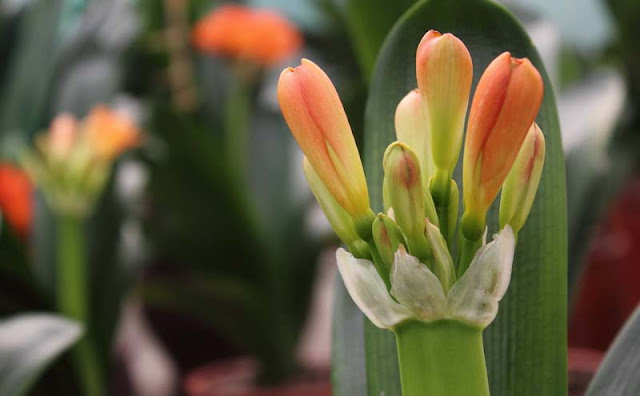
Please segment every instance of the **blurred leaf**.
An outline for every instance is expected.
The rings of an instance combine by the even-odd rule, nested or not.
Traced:
[[[394,140],[394,114],[397,103],[410,90],[415,88],[415,50],[422,36],[430,29],[454,33],[465,42],[474,60],[474,85],[489,61],[504,51],[511,51],[515,57],[529,57],[544,76],[546,93],[537,121],[546,135],[547,157],[538,194],[527,223],[520,233],[510,288],[502,302],[496,320],[485,332],[485,349],[492,395],[557,395],[566,393],[566,210],[564,165],[559,126],[553,91],[537,52],[519,23],[502,7],[485,0],[450,1],[434,0],[421,2],[404,15],[386,39],[373,75],[365,119],[365,166],[373,206],[379,211],[382,207],[382,156],[387,145]],[[400,395],[395,347],[392,333],[377,329],[366,320],[364,335],[358,327],[336,334],[336,342],[351,331],[359,331],[366,342],[367,387],[353,391],[349,394]],[[497,204],[489,214],[489,235],[497,230]],[[345,354],[351,358],[344,365],[363,365],[357,360],[357,351]],[[350,381],[342,372],[334,372],[334,381],[341,383]],[[454,175],[461,186],[461,164]],[[334,393],[339,396],[347,393]]]
[[[618,33],[618,49],[619,55],[624,62],[631,95],[636,102],[640,100],[640,43],[637,38],[640,37],[640,26],[637,22],[640,17],[640,2],[633,0],[606,0],[612,15],[615,20]]]
[[[368,81],[371,78],[378,53],[382,45],[385,38],[399,17],[417,1],[415,0],[397,0],[393,1],[381,0],[347,0],[346,13],[347,24],[356,53],[358,57],[361,69],[363,74]]]
[[[9,133],[20,136],[24,139],[40,127],[41,110],[45,104],[46,95],[55,60],[55,51],[57,44],[58,21],[61,4],[61,0],[34,1],[26,10],[17,33],[18,41],[11,61],[3,88],[0,102],[0,134],[5,135]]]
[[[627,322],[618,335],[606,355],[590,385],[586,393],[587,396],[594,396],[605,395],[609,396],[624,395],[635,395],[640,394],[640,376],[637,375],[640,371],[640,343],[637,342],[640,337],[640,306]]]
[[[350,297],[339,274],[336,272],[333,312],[332,341],[332,383],[334,395],[365,395],[367,387],[367,374],[365,364],[365,348],[363,335],[365,318]]]
[[[33,276],[27,258],[27,244],[25,239],[20,237],[13,232],[7,223],[2,224],[2,220],[0,215],[0,316],[10,315],[28,309],[45,309],[44,299],[41,297],[36,281]]]
[[[15,396],[25,394],[34,383],[37,378],[54,359],[77,341],[81,334],[81,329],[76,323],[55,315],[43,314],[24,314],[0,322],[0,394],[8,396]]]

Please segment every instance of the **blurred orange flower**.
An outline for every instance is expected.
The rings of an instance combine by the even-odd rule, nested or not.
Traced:
[[[0,164],[0,209],[4,217],[16,232],[22,236],[26,236],[31,228],[33,211],[32,198],[33,187],[26,173],[8,162],[4,162]]]
[[[115,112],[103,106],[97,106],[87,116],[84,127],[89,144],[98,159],[108,161],[113,159],[127,149],[139,145],[139,134],[137,128],[131,121]]]
[[[202,19],[195,26],[192,33],[192,40],[195,47],[204,52],[218,54],[252,62],[262,66],[269,66],[287,57],[300,48],[302,41],[302,36],[296,27],[281,15],[276,12],[267,10],[258,10],[238,5],[225,5],[218,8]]]
[[[22,164],[37,186],[42,189],[47,201],[53,209],[60,213],[78,215],[85,215],[89,213],[96,199],[102,191],[111,171],[112,162],[126,150],[140,145],[141,141],[140,133],[136,125],[126,117],[102,105],[94,107],[84,119],[78,120],[72,115],[65,113],[59,114],[52,122],[48,132],[37,137],[35,149],[24,153]]]

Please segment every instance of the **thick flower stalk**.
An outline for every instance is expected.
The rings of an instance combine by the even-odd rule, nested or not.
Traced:
[[[113,162],[124,151],[140,144],[140,135],[134,124],[126,118],[100,105],[92,110],[84,120],[78,121],[71,115],[63,114],[56,117],[47,133],[38,137],[36,141],[36,148],[23,156],[23,166],[44,196],[45,200],[55,216],[58,227],[57,234],[57,287],[56,296],[58,310],[64,315],[77,320],[88,328],[89,310],[89,276],[85,253],[84,223],[102,192],[110,175]],[[82,393],[91,396],[103,396],[106,388],[92,334],[88,331],[72,353],[81,379]]]
[[[458,221],[459,187],[451,178],[460,152],[472,74],[471,57],[461,40],[452,35],[429,31],[417,49],[416,66],[418,89],[410,92],[400,101],[394,115],[398,141],[390,144],[381,160],[384,171],[383,192],[385,212],[372,216],[361,162],[347,119],[336,91],[326,74],[312,62],[303,59],[301,67],[286,69],[281,75],[278,90],[281,109],[292,132],[306,156],[304,167],[313,192],[339,236],[350,250],[337,249],[337,264],[350,296],[373,324],[393,331],[396,335],[403,395],[489,395],[481,331],[493,321],[509,285],[518,231],[525,225],[542,173],[544,158],[544,136],[534,121],[542,99],[542,78],[528,59],[516,59],[506,52],[494,60],[482,75],[473,100],[467,125],[462,189],[464,208],[462,219]],[[487,243],[486,214],[501,188],[500,227]],[[457,243],[453,236],[456,229],[460,231]]]

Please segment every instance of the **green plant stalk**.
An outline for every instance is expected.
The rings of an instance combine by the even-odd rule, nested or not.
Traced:
[[[437,169],[430,183],[430,191],[435,207],[439,223],[438,226],[442,234],[449,243],[448,236],[450,233],[450,226],[455,228],[455,224],[449,224],[449,212],[451,183],[451,173],[449,173],[440,169]]]
[[[482,237],[477,240],[471,240],[464,236],[460,231],[459,246],[458,264],[456,270],[458,280],[462,276],[469,266],[474,258],[477,251],[482,245]]]
[[[225,137],[225,152],[230,172],[237,177],[239,182],[237,187],[242,191],[246,191],[249,174],[247,163],[249,159],[249,125],[251,105],[249,84],[238,70],[230,88],[225,102],[224,115]]]
[[[71,350],[73,360],[85,395],[90,396],[100,396],[104,394],[104,388],[102,372],[97,360],[97,355],[90,335],[87,331],[88,327],[88,311],[87,302],[89,298],[87,284],[88,282],[84,249],[85,243],[82,222],[79,218],[67,215],[58,218],[57,255],[57,302],[60,313],[81,323],[85,328],[85,334],[78,344]]]
[[[420,396],[424,395],[435,396],[489,396],[489,389],[482,337],[482,330],[454,320],[442,320],[429,323],[412,320],[401,324],[394,331],[396,336],[402,392],[402,396]]]

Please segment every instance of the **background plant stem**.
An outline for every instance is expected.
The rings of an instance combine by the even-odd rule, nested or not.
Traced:
[[[474,328],[457,321],[443,320],[430,323],[415,321],[409,321],[402,324],[395,330],[399,361],[402,392],[402,396],[465,396],[469,395],[480,396],[489,395],[489,390],[481,329]]]
[[[83,394],[89,396],[102,396],[105,392],[101,370],[98,363],[96,353],[89,330],[87,302],[89,298],[88,291],[87,264],[85,260],[85,244],[82,220],[72,216],[63,216],[58,219],[58,224],[57,296],[58,310],[64,315],[82,323],[85,329],[84,336],[72,351],[72,355],[77,372],[79,376]]]

